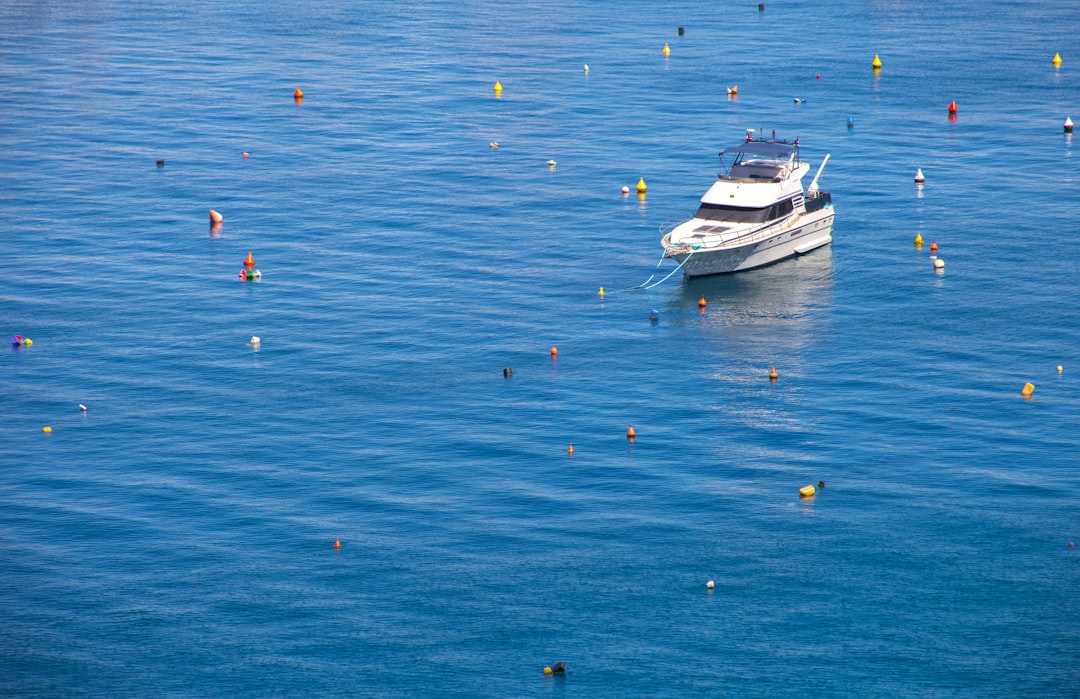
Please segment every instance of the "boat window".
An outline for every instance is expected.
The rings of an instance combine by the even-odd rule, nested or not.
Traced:
[[[791,198],[766,207],[758,208],[738,207],[706,203],[702,203],[695,215],[695,218],[713,221],[722,221],[730,223],[760,223],[780,218],[792,212],[794,208]]]

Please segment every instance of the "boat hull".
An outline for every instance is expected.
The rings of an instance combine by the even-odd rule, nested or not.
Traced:
[[[819,211],[803,215],[794,226],[785,228],[776,234],[741,245],[723,245],[690,251],[672,251],[667,254],[680,263],[687,278],[743,271],[764,266],[805,253],[830,243],[834,216],[832,208],[828,207]]]

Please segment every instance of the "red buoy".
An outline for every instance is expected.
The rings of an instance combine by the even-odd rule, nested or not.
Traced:
[[[950,114],[956,114],[958,110],[955,100],[952,100],[948,108],[949,115]]]

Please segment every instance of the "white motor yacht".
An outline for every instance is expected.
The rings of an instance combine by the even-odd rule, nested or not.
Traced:
[[[673,226],[660,227],[665,255],[678,261],[686,277],[735,272],[759,267],[811,251],[830,242],[834,215],[830,193],[817,189],[817,182],[830,155],[825,156],[809,188],[804,193],[801,180],[811,167],[800,159],[798,141],[752,140],[749,134],[747,141],[738,146],[720,152],[721,168],[717,179],[701,199],[700,206],[691,219]]]

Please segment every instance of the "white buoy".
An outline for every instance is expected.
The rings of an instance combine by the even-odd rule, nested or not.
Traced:
[[[79,406],[79,407],[82,412],[87,412],[88,410],[87,406],[84,406],[86,405],[80,403]]]
[[[629,187],[624,185],[621,189],[621,193],[625,195],[629,194],[630,190]]]
[[[933,265],[935,269],[943,269],[945,265],[943,259],[939,258],[933,258]]]
[[[918,168],[914,178],[914,182],[918,184],[924,184],[925,178],[921,169],[922,168]]]
[[[711,590],[714,589],[714,581],[710,579],[710,580],[707,581],[706,585],[707,589]]]
[[[1073,133],[1074,125],[1071,117],[1067,117],[1064,123],[1064,133],[1069,134]]]
[[[257,346],[261,344],[261,338],[257,336],[252,336],[249,342],[249,344]]]
[[[584,73],[588,73],[589,72],[589,68],[588,64],[585,64],[584,67],[583,71]]]
[[[489,148],[496,150],[500,147],[498,143],[493,141],[493,142],[489,143]]]
[[[553,168],[554,167],[557,165],[556,161],[552,159],[547,162],[548,166]]]

